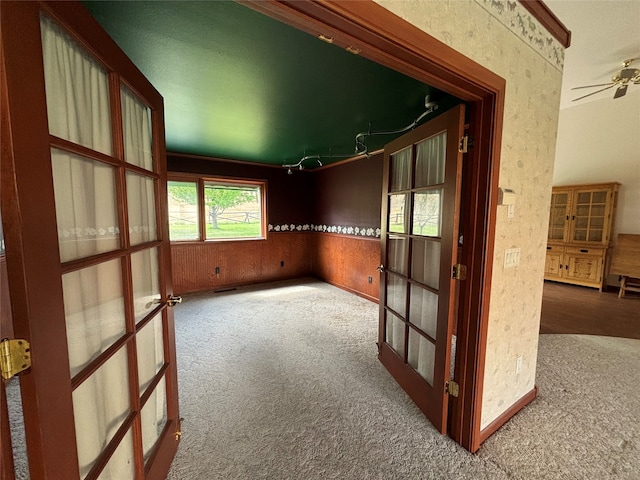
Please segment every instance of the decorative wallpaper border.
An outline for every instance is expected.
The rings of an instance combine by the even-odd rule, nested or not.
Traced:
[[[560,42],[528,11],[516,0],[473,0],[536,51],[552,65],[558,70],[562,71],[564,63],[564,48]]]
[[[79,238],[90,237],[115,237],[120,234],[120,230],[118,226],[100,226],[96,227],[90,226],[92,227],[80,227],[58,228],[58,239],[67,239],[71,237]],[[136,227],[136,234],[140,229],[145,228],[148,232],[148,227]],[[134,231],[130,228],[130,234]]]
[[[101,237],[107,238],[116,237],[120,234],[120,230],[119,226],[103,226],[92,227],[80,227],[58,228],[58,239],[66,239],[74,237],[78,239],[88,237],[94,238]],[[146,234],[150,233],[156,235],[157,228],[144,225],[140,226],[137,225],[129,227],[129,234]]]
[[[268,232],[285,232],[289,231],[293,232],[298,231],[310,231],[330,233],[337,233],[347,235],[365,237],[372,237],[379,238],[381,234],[381,229],[378,227],[363,227],[343,226],[331,225],[297,224],[282,224],[278,225],[268,224]]]

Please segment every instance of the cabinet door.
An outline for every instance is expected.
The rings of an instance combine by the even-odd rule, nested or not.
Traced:
[[[610,189],[606,188],[601,188],[594,190],[576,189],[574,193],[574,200],[572,209],[570,241],[575,242],[582,242],[602,244],[607,242],[607,232],[608,218],[610,214],[608,200],[610,197]]]
[[[545,278],[561,278],[562,274],[563,268],[562,260],[563,254],[559,252],[548,251],[546,255],[545,272]]]
[[[572,253],[567,253],[565,256],[565,261],[567,266],[566,275],[566,279],[575,280],[581,282],[588,282],[599,283],[601,278],[603,258],[602,256],[588,255]]]
[[[548,236],[548,240],[566,241],[568,237],[569,223],[569,218],[571,194],[571,190],[554,190],[552,194],[550,212]]]

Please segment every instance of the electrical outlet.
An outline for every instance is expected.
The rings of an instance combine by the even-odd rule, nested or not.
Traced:
[[[283,267],[284,267],[284,261],[283,259],[280,263],[280,266]]]
[[[373,278],[374,277],[370,276],[368,278],[368,283],[371,284],[373,283]]]
[[[507,214],[507,218],[514,218],[515,214],[515,205],[513,204],[509,205],[508,204]]]
[[[522,369],[523,362],[523,358],[522,356],[518,356],[516,359],[516,375],[520,374]]]
[[[215,274],[218,275],[220,274],[220,268],[221,267],[217,266],[215,268]]]

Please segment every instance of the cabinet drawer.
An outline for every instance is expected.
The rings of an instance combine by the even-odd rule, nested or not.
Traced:
[[[593,255],[604,256],[606,249],[601,248],[583,247],[569,247],[567,246],[565,250],[566,254],[577,255]]]
[[[547,254],[552,253],[564,253],[565,249],[565,246],[555,245],[547,245],[546,250]]]

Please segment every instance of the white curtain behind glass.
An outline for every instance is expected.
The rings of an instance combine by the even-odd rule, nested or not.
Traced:
[[[116,199],[115,174],[114,168],[106,164],[75,155],[56,149],[51,149],[59,245],[61,261],[64,262],[118,249],[120,245],[120,233],[118,222]]]
[[[402,357],[404,357],[405,329],[405,324],[394,315],[388,311],[387,316],[387,323],[386,332],[387,338],[386,340],[397,353]]]
[[[164,349],[163,338],[162,315],[159,314],[139,331],[136,337],[136,341],[138,354],[138,376],[140,385],[139,390],[140,396],[144,393],[164,364]]]
[[[126,348],[121,348],[117,353],[73,391],[73,401],[76,435],[80,470],[82,479],[87,475],[98,457],[118,430],[130,412],[129,397],[129,384],[127,372],[127,353]],[[119,480],[126,477],[114,477],[113,480]]]
[[[44,15],[41,20],[41,29],[49,128],[51,134],[92,149],[110,155],[112,151],[112,143],[108,81],[107,73],[65,32],[56,24]]]
[[[135,476],[135,471],[133,447],[133,438],[132,429],[128,432],[112,456],[97,480],[111,480],[115,479],[122,480],[133,480]]]
[[[160,301],[158,249],[154,248],[137,252],[131,255],[131,265],[135,321],[139,322],[156,307]]]
[[[409,334],[409,349],[408,362],[432,387],[433,383],[435,362],[435,345],[414,330],[410,329]]]
[[[430,186],[443,183],[445,174],[446,148],[446,141],[447,137],[446,132],[427,139],[417,144],[416,161],[416,187]]]
[[[145,461],[148,459],[152,449],[163,430],[167,420],[166,409],[166,382],[164,378],[158,384],[141,411],[142,437],[142,443]]]
[[[152,154],[151,119],[150,110],[127,88],[123,86],[121,89],[121,98],[123,121],[125,152],[125,160],[129,163],[133,164],[148,170],[153,170]]]
[[[392,192],[402,190],[409,188],[410,182],[410,169],[411,163],[412,149],[410,147],[395,153],[391,157],[391,177],[389,190]]]
[[[128,172],[126,176],[127,196],[130,242],[132,246],[157,239],[157,227],[155,203],[155,184],[152,178]]]
[[[120,260],[114,260],[62,275],[70,371],[72,377],[81,371],[92,360],[107,349],[116,341],[126,333]]]
[[[99,152],[111,155],[112,143],[108,78],[105,72],[84,50],[50,19],[42,16],[41,23],[47,103],[50,133]],[[107,164],[52,148],[52,161],[61,261],[68,261],[120,248],[114,168]],[[73,351],[70,357],[70,376],[121,336],[124,320],[118,293],[119,269],[103,265],[63,276],[68,345]],[[96,460],[130,412],[126,347],[123,347],[72,392],[79,462],[82,477],[86,476]],[[131,478],[131,464],[125,461],[120,465],[109,462],[109,470],[101,478],[124,479]]]

